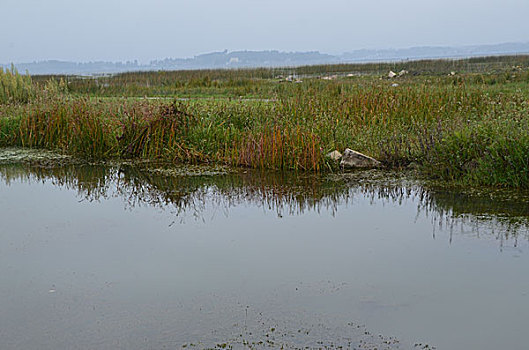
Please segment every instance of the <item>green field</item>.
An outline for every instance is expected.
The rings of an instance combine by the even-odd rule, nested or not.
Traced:
[[[328,152],[348,147],[377,158],[387,167],[398,168],[412,167],[429,177],[464,184],[528,188],[529,181],[529,56],[505,56],[459,60],[435,60],[369,64],[351,64],[272,69],[210,70],[126,73],[103,77],[47,76],[22,77],[14,71],[2,72],[0,78],[0,146],[16,146],[52,149],[91,160],[120,159],[141,159],[193,163],[216,163],[267,169],[289,169],[324,172],[337,170],[336,164],[325,157]],[[388,79],[389,70],[408,73]]]

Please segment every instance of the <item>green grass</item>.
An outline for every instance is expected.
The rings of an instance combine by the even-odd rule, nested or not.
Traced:
[[[217,69],[207,70],[193,70],[121,73],[116,75],[90,78],[74,76],[35,76],[34,81],[43,87],[50,79],[66,81],[70,93],[77,95],[129,97],[157,96],[200,97],[226,97],[237,98],[241,97],[266,98],[288,94],[290,90],[289,83],[277,83],[290,75],[305,79],[316,79],[327,76],[336,75],[351,81],[371,81],[387,75],[390,70],[397,72],[406,69],[414,80],[428,80],[436,84],[456,84],[464,82],[482,82],[488,84],[501,84],[511,81],[527,80],[527,68],[529,68],[529,55],[505,56],[483,57],[455,60],[421,60],[390,63],[347,64],[324,65],[278,68]],[[454,77],[448,75],[452,72],[459,73]],[[525,72],[525,79],[521,76],[520,72]],[[353,73],[353,77],[346,76]]]
[[[33,77],[36,95],[23,104],[12,102],[0,107],[0,145],[54,149],[89,159],[136,158],[174,162],[217,163],[255,168],[324,171],[336,169],[336,165],[323,157],[328,151],[352,148],[377,158],[390,167],[405,167],[414,162],[429,177],[460,183],[523,188],[529,187],[529,118],[529,57],[515,56],[451,61],[445,60],[382,64],[321,66],[275,69],[220,70],[130,73],[103,78]],[[410,74],[391,80],[381,77],[388,68],[409,70]],[[304,75],[302,83],[281,82],[278,76],[288,74]],[[183,100],[136,98],[141,95],[174,97],[199,96],[203,98]],[[346,72],[365,72],[366,75],[347,77]],[[321,80],[331,74],[341,74],[334,80]],[[446,74],[456,68],[457,75]]]
[[[13,65],[10,70],[5,71],[0,67],[0,104],[26,102],[34,95],[34,91],[31,78],[27,75],[20,75]]]

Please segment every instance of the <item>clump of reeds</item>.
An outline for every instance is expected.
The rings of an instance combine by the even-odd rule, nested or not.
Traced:
[[[55,149],[93,159],[104,158],[111,154],[116,146],[112,138],[114,128],[111,122],[100,116],[102,110],[85,99],[77,99],[69,100],[57,99],[44,101],[35,104],[27,108],[26,112],[20,119],[20,123],[17,132],[14,136],[14,143],[24,147]]]
[[[202,155],[186,145],[186,138],[190,131],[196,123],[195,117],[181,108],[176,102],[170,103],[172,104],[159,106],[155,109],[147,109],[147,113],[143,113],[140,117],[129,117],[125,120],[120,120],[121,130],[121,135],[117,136],[118,144],[121,156],[129,158],[166,159],[177,161],[191,161],[202,158]]]
[[[436,132],[435,136],[431,136],[428,148],[423,154],[423,168],[430,176],[446,180],[473,184],[525,188],[529,188],[529,132],[529,121],[526,116],[527,110],[517,115],[510,114],[496,118],[486,118],[482,120],[463,123],[456,125],[446,125],[443,129]]]
[[[231,148],[227,150],[229,160],[232,164],[264,169],[293,169],[300,170],[319,171],[323,163],[323,156],[319,137],[312,132],[304,130],[298,126],[290,129],[277,126],[254,134],[250,134],[238,142],[234,142]]]
[[[29,74],[23,75],[20,74],[12,64],[11,69],[4,70],[1,66],[0,69],[0,104],[11,103],[27,103],[34,94],[31,77],[30,78]]]

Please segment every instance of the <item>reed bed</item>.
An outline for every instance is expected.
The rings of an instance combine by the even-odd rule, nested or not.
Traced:
[[[319,137],[313,133],[305,130],[298,126],[296,129],[284,129],[277,127],[263,131],[255,135],[251,134],[239,142],[235,142],[228,154],[228,159],[232,164],[245,166],[254,168],[271,169],[287,169],[319,171],[324,159],[321,150]]]
[[[331,76],[346,77],[350,80],[368,81],[385,77],[390,70],[397,72],[404,70],[409,71],[408,76],[418,77],[418,81],[427,80],[436,85],[471,83],[498,84],[513,81],[528,81],[519,72],[526,72],[529,67],[529,55],[481,57],[465,59],[447,59],[373,63],[343,64],[274,68],[215,69],[122,73],[109,76],[91,77],[66,76],[62,75],[53,76],[47,75],[33,77],[37,85],[45,85],[50,79],[66,81],[70,93],[79,95],[129,97],[159,96],[198,97],[238,97],[269,98],[290,92],[292,87],[277,83],[288,77],[307,79],[319,78]],[[451,77],[452,71],[459,74]]]
[[[93,97],[104,92],[84,93],[64,77],[35,82],[36,95],[25,104],[8,103],[0,106],[0,146],[17,146],[53,149],[91,159],[127,158],[196,163],[218,163],[264,169],[292,169],[317,172],[336,169],[336,164],[325,158],[325,154],[335,149],[352,148],[381,160],[386,166],[401,168],[411,166],[421,169],[427,176],[455,182],[529,188],[529,74],[525,56],[505,59],[474,59],[453,63],[483,65],[502,67],[499,72],[488,73],[408,75],[392,80],[382,79],[378,76],[342,77],[332,80],[309,78],[300,83],[281,83],[274,78],[280,70],[198,71],[147,73],[129,73],[107,78],[117,85],[107,96],[130,90],[131,85],[149,82],[146,92],[169,86],[185,90],[201,89],[211,97],[246,89],[267,98],[253,99],[226,98],[160,100]],[[424,70],[431,65],[442,71],[447,63],[443,61],[413,63]],[[95,79],[82,79],[93,85]],[[323,75],[327,71],[312,67]]]

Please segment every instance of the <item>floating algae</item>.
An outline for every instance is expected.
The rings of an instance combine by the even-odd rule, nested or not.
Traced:
[[[178,167],[158,168],[152,167],[148,167],[145,169],[146,171],[156,175],[163,176],[213,176],[226,175],[234,171],[226,167],[222,166],[215,166],[193,165],[179,165]]]
[[[22,148],[0,148],[0,164],[32,163],[46,165],[54,164],[58,165],[66,162],[70,162],[74,159],[70,156],[47,150]]]
[[[177,176],[211,176],[226,175],[234,171],[228,167],[216,165],[214,166],[208,165],[186,165],[182,164],[178,165],[160,163],[138,159],[130,161],[116,160],[92,162],[88,162],[84,160],[49,150],[24,148],[0,148],[0,165],[21,164],[31,164],[31,165],[52,167],[68,165],[91,164],[105,165],[127,167],[127,166],[142,170],[155,175],[168,177]]]

